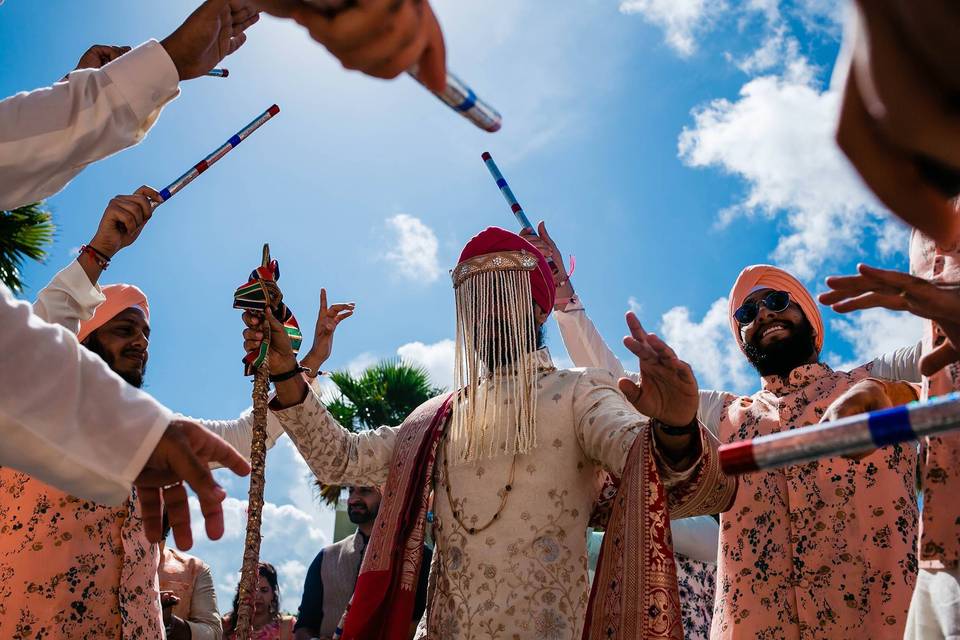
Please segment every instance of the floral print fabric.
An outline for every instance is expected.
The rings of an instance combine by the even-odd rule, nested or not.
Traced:
[[[832,458],[779,470],[742,475],[738,495],[732,509],[721,515],[721,545],[712,633],[713,639],[790,640],[829,638],[901,638],[918,567],[916,552],[918,509],[915,483],[918,455],[914,443],[881,448],[858,462],[842,458]],[[848,373],[835,372],[822,363],[797,367],[787,378],[773,376],[763,379],[763,389],[752,397],[727,396],[719,434],[722,442],[738,441],[818,422],[830,403],[859,380],[869,376],[869,365]]]
[[[163,632],[157,578],[159,554],[157,545],[147,544],[136,500],[132,498],[122,507],[108,507],[70,496],[22,473],[0,468],[0,638],[59,638],[75,640],[130,640],[163,638]]]
[[[921,476],[924,501],[919,552],[921,567],[927,569],[956,569],[960,560],[960,512],[956,502],[960,493],[960,434],[949,433],[926,438],[926,451]],[[960,246],[947,250],[938,249],[934,242],[914,231],[911,243],[911,270],[915,276],[960,284]],[[960,390],[960,363],[955,362],[929,378],[923,380],[923,399]],[[924,321],[923,353],[927,353],[945,340],[945,335],[933,321]]]

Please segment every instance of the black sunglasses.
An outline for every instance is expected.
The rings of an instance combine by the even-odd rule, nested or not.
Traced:
[[[734,313],[734,317],[741,326],[746,326],[753,322],[759,313],[759,309],[761,304],[767,309],[772,312],[782,312],[787,308],[790,302],[790,296],[788,292],[782,291],[771,291],[760,299],[759,304],[754,300],[744,302]]]

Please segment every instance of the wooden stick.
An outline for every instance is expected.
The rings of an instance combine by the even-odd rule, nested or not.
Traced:
[[[253,620],[252,601],[259,579],[259,555],[261,540],[261,521],[265,481],[266,434],[269,384],[269,360],[267,357],[256,371],[252,395],[254,424],[253,426],[250,463],[252,468],[248,498],[248,517],[239,590],[239,605],[235,628],[237,640],[249,640],[253,630]],[[269,266],[270,262],[269,244],[264,244],[262,266]],[[269,352],[270,332],[267,328],[264,332],[264,341]],[[268,306],[272,306],[273,301],[268,298],[266,302]]]

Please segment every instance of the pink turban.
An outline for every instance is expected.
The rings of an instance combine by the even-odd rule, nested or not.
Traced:
[[[103,287],[102,291],[106,299],[96,310],[94,314],[89,320],[81,322],[77,338],[82,342],[93,332],[127,309],[133,307],[139,308],[143,313],[147,321],[149,321],[149,306],[145,295],[137,286],[126,284],[114,284]]]
[[[458,264],[476,256],[504,251],[525,251],[536,258],[538,264],[536,269],[530,272],[532,296],[542,310],[548,313],[552,312],[555,301],[556,289],[550,267],[544,256],[529,242],[517,234],[498,227],[488,227],[469,241],[465,246],[458,260]]]
[[[739,275],[729,295],[728,319],[736,341],[742,347],[740,327],[734,316],[734,312],[739,308],[751,293],[760,289],[769,289],[789,292],[792,301],[797,303],[812,327],[815,334],[815,344],[818,354],[823,346],[823,320],[818,305],[804,285],[792,275],[777,267],[762,264],[747,267]]]

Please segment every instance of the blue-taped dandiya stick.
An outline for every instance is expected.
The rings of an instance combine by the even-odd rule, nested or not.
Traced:
[[[229,70],[225,68],[215,68],[204,74],[208,76],[225,78],[229,76]]]
[[[278,105],[274,104],[222,145],[174,181],[160,192],[161,203],[166,201],[186,186],[238,145],[251,134],[280,112]]]
[[[534,229],[519,203],[489,152],[483,152],[481,156],[487,168],[494,179],[504,198],[510,207],[517,220],[524,229],[528,228]]]
[[[434,94],[452,109],[480,128],[488,132],[496,132],[501,128],[502,120],[501,115],[487,103],[478,97],[470,87],[451,72],[447,72],[446,86],[443,92]],[[419,82],[417,66],[407,71],[415,79]]]
[[[729,475],[738,475],[755,471],[776,469],[806,463],[824,458],[860,453],[893,444],[905,442],[951,430],[960,429],[960,393],[953,393],[925,402],[916,402],[893,408],[852,416],[835,421],[789,430],[740,442],[723,445],[719,448],[719,459],[722,470]]]

